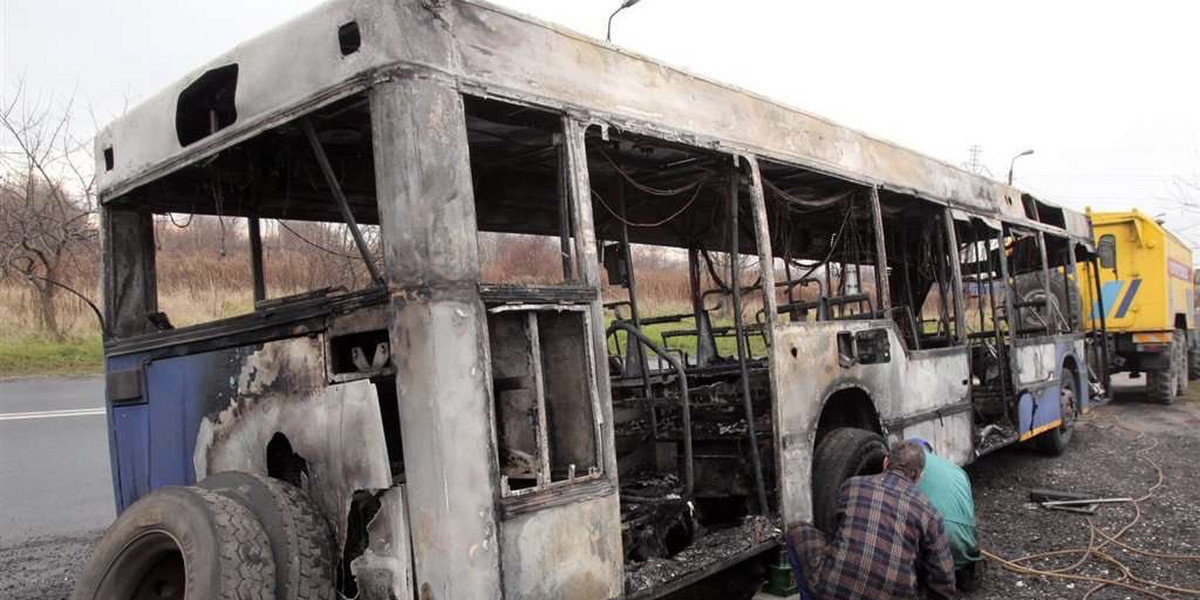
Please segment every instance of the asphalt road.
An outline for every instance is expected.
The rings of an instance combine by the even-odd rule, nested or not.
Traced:
[[[103,381],[99,376],[82,378],[34,378],[0,381],[0,547],[11,546],[38,537],[69,536],[106,527],[115,517],[103,399]]]

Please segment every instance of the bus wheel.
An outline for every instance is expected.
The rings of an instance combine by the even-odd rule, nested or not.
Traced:
[[[333,539],[328,523],[303,490],[279,479],[238,471],[231,471],[210,476],[201,482],[200,486],[231,498],[252,512],[262,524],[268,538],[275,565],[275,597],[279,600],[331,600],[337,596],[334,578]]]
[[[1186,388],[1187,366],[1187,353],[1182,341],[1185,335],[1182,330],[1176,330],[1169,346],[1169,369],[1158,371],[1147,372],[1147,394],[1151,400],[1164,405],[1172,404],[1176,396],[1182,393]]]
[[[824,436],[818,444],[814,454],[812,488],[814,523],[820,529],[831,534],[835,526],[834,518],[841,484],[851,477],[878,473],[883,470],[883,461],[887,454],[887,446],[880,434],[864,429],[843,427],[834,429]]]
[[[126,509],[98,542],[77,583],[73,596],[74,600],[132,600],[202,598],[217,598],[243,600],[272,600],[274,596],[274,565],[266,532],[252,513],[233,499],[196,487],[163,487],[147,495]]]
[[[1072,371],[1064,369],[1060,386],[1060,407],[1061,423],[1058,428],[1041,434],[1037,439],[1037,448],[1046,455],[1053,456],[1058,456],[1064,453],[1069,445],[1074,426],[1074,421],[1077,399],[1076,380],[1075,375]]]

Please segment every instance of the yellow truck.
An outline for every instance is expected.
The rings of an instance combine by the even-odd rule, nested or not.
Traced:
[[[1148,394],[1154,400],[1168,405],[1186,389],[1188,379],[1200,378],[1200,335],[1196,330],[1196,288],[1191,251],[1180,239],[1165,229],[1162,223],[1135,209],[1127,212],[1088,212],[1092,222],[1099,260],[1099,285],[1084,285],[1084,298],[1092,308],[1089,312],[1089,325],[1096,331],[1105,326],[1109,334],[1109,367],[1112,372],[1129,372],[1135,377],[1146,372]]]

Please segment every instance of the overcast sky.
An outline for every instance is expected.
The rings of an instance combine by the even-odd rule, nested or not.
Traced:
[[[981,162],[999,180],[1006,176],[1010,157],[1029,147],[1036,152],[1017,161],[1015,184],[1069,207],[1123,210],[1132,207],[1165,216],[1170,229],[1200,247],[1200,191],[1192,191],[1190,208],[1178,180],[1200,180],[1200,2],[919,1],[902,2],[763,0],[645,0],[614,19],[614,43],[718,80],[729,82],[958,165],[966,162],[971,145],[982,147]],[[29,90],[60,103],[73,94],[103,122],[231,46],[318,4],[312,0],[103,0],[0,0],[0,90],[6,98],[22,76]],[[619,0],[504,0],[499,3],[602,39],[607,18]]]

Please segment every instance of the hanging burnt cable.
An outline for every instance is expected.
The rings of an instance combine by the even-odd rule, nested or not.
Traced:
[[[223,219],[223,209],[224,199],[221,185],[219,169],[215,169],[213,175],[213,181],[210,185],[210,189],[219,226],[219,257],[224,258],[227,254],[225,225]]]
[[[690,199],[680,208],[666,218],[650,223],[641,223],[630,221],[613,209],[595,189],[592,189],[591,193],[601,204],[609,214],[624,224],[630,227],[645,228],[651,228],[663,225],[675,219],[688,210],[695,202],[698,198],[703,186],[697,185]]]
[[[983,556],[998,563],[1005,569],[1018,574],[1091,582],[1095,584],[1082,597],[1086,600],[1104,588],[1110,586],[1120,587],[1133,592],[1161,600],[1170,600],[1156,590],[1192,595],[1200,595],[1200,589],[1192,589],[1158,582],[1140,577],[1128,566],[1104,550],[1111,544],[1132,553],[1167,560],[1200,561],[1200,555],[1179,554],[1158,552],[1132,546],[1119,540],[1142,520],[1141,503],[1155,496],[1165,482],[1163,470],[1147,453],[1157,448],[1161,442],[1154,438],[1150,444],[1133,452],[1136,458],[1154,469],[1156,480],[1142,496],[1133,499],[1134,517],[1112,535],[1096,526],[1090,518],[1085,519],[1090,534],[1086,547],[1064,549],[1027,555],[1012,559],[1006,559],[986,550],[982,551]],[[1070,572],[1085,565],[1092,557],[1116,567],[1119,576],[1113,579]],[[1079,554],[1079,558],[1066,567],[1047,569],[1036,568],[1026,565],[1033,560]],[[1129,443],[1135,443],[1147,437],[1142,431],[1117,422],[1113,426],[1136,435]],[[1097,537],[1104,539],[1097,544]]]
[[[706,269],[717,289],[724,293],[728,294],[732,292],[732,288],[719,275],[710,254],[708,250],[700,248],[700,254],[705,263]],[[761,268],[760,273],[754,282],[747,286],[742,287],[756,288],[761,286],[762,282]]]
[[[701,186],[712,178],[713,174],[707,174],[688,184],[675,188],[656,188],[637,181],[628,173],[624,170],[604,151],[603,147],[596,145],[595,148],[616,171],[625,180],[636,189],[648,194],[659,196],[675,196],[697,187]]]
[[[801,280],[808,278],[818,267],[828,263],[842,242],[842,237],[847,225],[850,220],[853,213],[852,203],[846,210],[841,224],[838,231],[831,240],[830,248],[828,252],[822,260],[811,265],[805,273],[796,279]]]
[[[273,220],[285,230],[304,243],[318,250],[337,257],[352,260],[359,260],[360,257],[348,254],[328,248],[310,240],[290,227],[284,221],[277,219]]]
[[[824,210],[845,200],[854,194],[853,190],[819,198],[803,198],[792,192],[786,192],[763,177],[762,184],[775,195],[789,203],[788,209],[796,213],[816,212]],[[809,210],[803,210],[797,207],[802,207]]]
[[[188,214],[188,218],[186,222],[181,225],[175,221],[174,213],[168,212],[167,215],[168,219],[172,225],[179,229],[185,229],[190,226],[195,216],[195,213]]]

